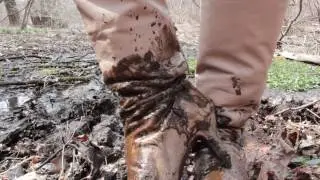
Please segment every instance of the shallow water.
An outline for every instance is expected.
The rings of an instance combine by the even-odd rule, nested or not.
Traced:
[[[30,96],[23,93],[21,93],[13,96],[9,96],[4,98],[0,98],[0,114],[2,113],[9,112],[17,108],[22,106],[25,102],[29,101],[31,98]]]

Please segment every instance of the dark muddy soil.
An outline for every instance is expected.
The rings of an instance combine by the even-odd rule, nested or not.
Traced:
[[[84,34],[80,32],[62,31],[60,30],[34,34],[0,34],[0,179],[55,179],[81,179],[86,177],[90,174],[92,179],[126,179],[126,169],[123,154],[123,140],[122,123],[117,114],[117,97],[105,88],[102,82],[93,51]],[[268,90],[263,97],[260,110],[248,123],[246,129],[246,149],[248,160],[249,173],[252,179],[256,179],[260,171],[265,172],[271,179],[278,171],[285,178],[289,180],[299,179],[303,180],[314,179],[320,179],[320,102],[316,102],[320,97],[320,90],[297,93],[289,93],[278,91]],[[192,168],[186,167],[185,179],[192,179]]]
[[[0,71],[1,76],[0,80],[0,174],[1,178],[13,179],[23,175],[36,168],[39,174],[45,174],[44,179],[57,179],[61,170],[61,152],[54,157],[54,153],[59,152],[64,147],[65,172],[66,179],[80,179],[88,175],[91,171],[90,162],[104,160],[107,164],[103,169],[104,176],[110,179],[125,179],[125,169],[123,157],[123,140],[122,123],[116,114],[117,97],[107,90],[102,82],[93,51],[84,34],[58,31],[39,34],[1,34]],[[19,162],[28,157],[39,158],[31,165],[21,164],[13,168]],[[104,158],[90,157],[97,151],[103,154]],[[49,157],[53,158],[39,169]]]

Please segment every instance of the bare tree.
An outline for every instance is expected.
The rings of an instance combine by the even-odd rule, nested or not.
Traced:
[[[36,0],[35,2],[34,0],[34,5],[32,6],[30,14],[31,16],[31,20],[33,24],[34,25],[42,27],[63,27],[65,19],[67,19],[64,15],[65,8],[63,8],[65,1],[63,0]]]
[[[0,2],[4,1],[5,6],[7,13],[10,25],[19,25],[20,21],[20,17],[19,12],[17,8],[17,4],[16,4],[15,0],[0,0]]]
[[[303,2],[305,1],[301,0],[299,2],[299,8],[298,12],[294,18],[290,21],[286,29],[281,35],[280,40],[279,38],[278,42],[282,42],[283,38],[288,34],[293,25],[298,19],[301,14],[303,7]]]
[[[316,9],[316,13],[318,20],[319,24],[320,22],[320,1],[316,1],[315,0],[314,5]]]
[[[21,29],[25,29],[27,25],[28,20],[30,13],[31,8],[34,2],[34,0],[29,0],[26,6],[24,15],[23,20],[21,25]]]

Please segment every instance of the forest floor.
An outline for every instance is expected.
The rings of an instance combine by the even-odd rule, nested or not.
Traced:
[[[0,180],[15,179],[25,180],[32,179],[81,179],[87,177],[91,170],[97,168],[101,169],[100,177],[111,180],[118,179],[126,179],[126,169],[123,154],[123,140],[122,123],[117,114],[117,108],[118,98],[103,85],[93,50],[84,33],[78,31],[64,30],[51,30],[13,31],[0,31]],[[283,90],[267,89],[264,93],[258,113],[249,120],[246,127],[246,135],[245,148],[248,160],[249,174],[252,180],[256,179],[261,170],[272,179],[277,170],[282,175],[279,179],[298,180],[320,179],[320,89],[310,89],[300,92],[290,92]],[[192,179],[193,175],[192,168],[186,166],[184,173],[184,179]],[[183,42],[184,50],[192,49],[187,42]]]

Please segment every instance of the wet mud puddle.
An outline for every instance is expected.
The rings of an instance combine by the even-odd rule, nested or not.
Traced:
[[[31,99],[31,97],[27,95],[23,94],[19,94],[17,95],[12,97],[4,98],[0,98],[0,114],[2,113],[6,113],[12,111],[17,108],[20,107],[26,102]]]

